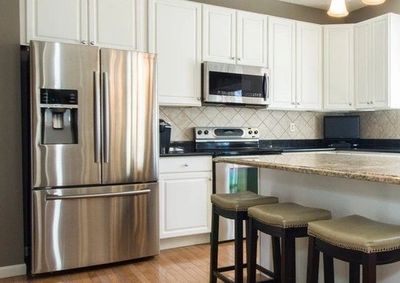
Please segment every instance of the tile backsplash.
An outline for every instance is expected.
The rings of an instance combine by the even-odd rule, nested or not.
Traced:
[[[368,112],[360,113],[361,129],[361,137],[367,139],[400,139],[400,110],[389,110],[385,111]]]
[[[209,107],[195,107],[191,108],[175,107],[160,107],[160,118],[164,119],[172,124],[172,141],[189,141],[193,140],[193,127],[209,126],[224,127],[222,126],[247,127],[259,127],[261,139],[319,139],[323,137],[323,119],[324,113],[289,111],[258,110],[249,108],[219,107],[207,106]],[[400,110],[390,110],[386,111],[364,112],[359,113],[361,120],[361,137],[365,139],[400,139]],[[294,132],[290,131],[290,124],[295,123],[296,129]]]
[[[322,121],[323,113],[288,111],[257,110],[249,108],[219,107],[208,106],[206,107],[194,107],[190,108],[178,107],[160,107],[160,118],[172,123],[172,135],[171,140],[176,141],[189,141],[193,140],[193,127],[202,127],[206,126],[215,127],[222,127],[226,126],[239,127],[259,127],[261,139],[318,139],[322,138]],[[290,131],[290,124],[295,123],[295,131]]]

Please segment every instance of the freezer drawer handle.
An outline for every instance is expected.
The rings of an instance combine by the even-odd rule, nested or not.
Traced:
[[[143,190],[124,192],[109,193],[89,194],[67,195],[47,194],[46,196],[46,200],[57,200],[76,199],[90,198],[109,197],[113,197],[126,196],[137,195],[148,194],[152,191],[149,189],[145,189]]]

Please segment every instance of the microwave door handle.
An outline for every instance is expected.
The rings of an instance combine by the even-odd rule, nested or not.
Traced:
[[[269,100],[270,93],[269,92],[269,83],[270,79],[268,74],[266,73],[264,73],[263,86],[265,97],[266,100]]]

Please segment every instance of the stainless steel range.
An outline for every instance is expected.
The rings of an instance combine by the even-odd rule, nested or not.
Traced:
[[[257,155],[280,154],[282,150],[271,148],[265,148],[261,146],[259,131],[257,128],[247,128],[225,127],[221,128],[211,127],[199,127],[194,129],[195,133],[196,152],[209,152],[216,156],[231,156],[235,157],[239,156],[243,157],[248,156],[256,157]],[[215,163],[214,184],[213,193],[234,193],[249,190],[258,194],[259,172],[258,168],[233,164],[221,163]],[[234,220],[221,219],[219,226],[219,241],[234,240]]]
[[[86,46],[44,42],[32,42],[30,51],[31,63],[31,118],[31,192],[32,209],[31,220],[31,273],[35,274],[120,261],[159,254],[158,193],[158,123],[154,73],[155,69],[155,56],[150,54]]]

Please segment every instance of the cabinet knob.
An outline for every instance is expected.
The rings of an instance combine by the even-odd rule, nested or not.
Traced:
[[[240,59],[242,58],[237,58],[238,61],[242,60]]]
[[[87,41],[83,40],[80,42],[83,44],[87,44]]]
[[[90,41],[90,45],[95,45],[95,42],[94,41]]]
[[[186,168],[190,166],[189,165],[185,163],[183,166]]]
[[[349,103],[349,106],[352,106],[352,103]]]
[[[197,101],[201,101],[201,98],[199,97],[198,96]]]
[[[236,59],[234,58],[236,57],[231,57],[232,60]]]

